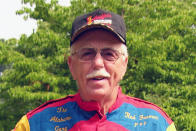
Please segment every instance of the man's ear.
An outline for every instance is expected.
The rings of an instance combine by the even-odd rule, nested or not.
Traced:
[[[123,59],[123,63],[122,64],[125,69],[127,69],[128,61],[128,56],[125,56]]]
[[[122,80],[127,70],[128,60],[128,56],[126,56],[123,60],[123,64],[122,62],[123,68],[120,69],[122,69],[121,74],[122,72],[121,76],[121,80]]]
[[[67,60],[67,61],[69,68],[70,71],[74,80],[76,80],[74,73],[74,66],[73,68],[74,65],[73,60],[71,56],[69,56]]]
[[[128,61],[128,56],[124,58],[126,59],[124,61],[127,67]]]

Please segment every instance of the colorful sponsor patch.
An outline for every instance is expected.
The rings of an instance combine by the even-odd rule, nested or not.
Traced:
[[[103,15],[95,16],[96,17],[89,16],[87,19],[87,24],[89,25],[94,24],[98,24],[111,25],[112,23],[111,16],[112,18],[111,14],[101,14]]]

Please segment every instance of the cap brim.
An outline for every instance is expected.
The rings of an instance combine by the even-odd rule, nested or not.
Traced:
[[[86,25],[82,27],[77,31],[76,32],[72,37],[71,40],[71,44],[73,44],[73,43],[76,39],[78,36],[87,31],[91,29],[103,29],[107,30],[111,32],[115,35],[125,44],[125,40],[116,32],[108,25],[102,24],[92,24],[90,25]]]

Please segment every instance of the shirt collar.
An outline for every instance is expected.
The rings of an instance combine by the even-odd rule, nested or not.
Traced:
[[[98,102],[93,101],[87,102],[82,100],[80,96],[80,93],[77,93],[76,96],[76,101],[80,108],[86,111],[95,111],[100,112],[101,108],[99,104],[98,103]],[[123,102],[124,94],[122,92],[121,87],[119,87],[118,94],[117,98],[115,102],[109,109],[109,113],[118,108]]]

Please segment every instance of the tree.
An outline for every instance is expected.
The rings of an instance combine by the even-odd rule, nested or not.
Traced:
[[[147,0],[143,1],[137,0],[131,0],[127,1],[123,0],[72,0],[70,7],[63,7],[58,4],[57,0],[52,0],[48,3],[44,0],[22,0],[24,4],[34,5],[35,9],[25,8],[21,9],[17,14],[26,14],[26,18],[30,17],[38,21],[38,30],[28,37],[25,35],[21,36],[20,40],[0,42],[0,65],[8,65],[11,67],[4,71],[2,77],[0,77],[0,97],[4,102],[0,106],[0,130],[11,130],[22,115],[48,100],[63,97],[69,94],[73,94],[76,90],[76,86],[70,75],[68,67],[66,63],[66,59],[69,53],[69,45],[71,25],[74,18],[81,14],[100,8],[112,11],[121,15],[125,18],[127,29],[127,46],[129,49],[129,58],[128,69],[123,81],[121,83],[123,90],[126,94],[144,99],[152,102],[163,108],[173,119],[178,130],[196,130],[196,53],[196,41],[195,37],[196,15],[194,0],[185,1],[175,0]]]

